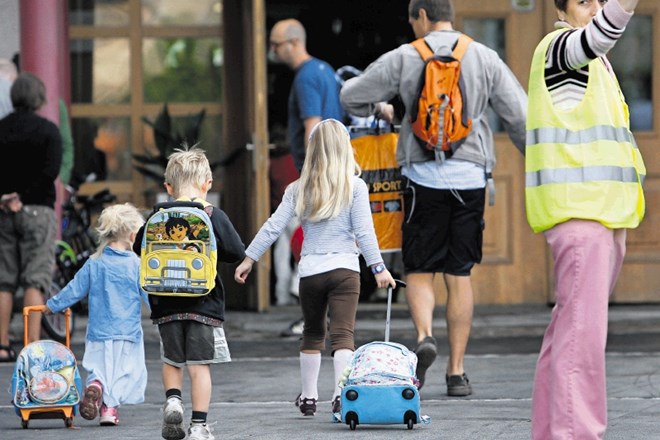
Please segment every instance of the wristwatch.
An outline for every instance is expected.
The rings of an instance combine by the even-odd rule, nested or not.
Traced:
[[[381,273],[386,270],[386,269],[385,265],[382,262],[377,264],[376,265],[371,267],[371,270],[374,275],[377,274]]]

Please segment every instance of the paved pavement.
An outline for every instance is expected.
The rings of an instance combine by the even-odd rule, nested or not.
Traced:
[[[426,384],[420,393],[422,414],[430,417],[431,423],[417,425],[410,431],[403,425],[358,425],[354,432],[345,424],[331,423],[332,362],[327,353],[323,359],[320,386],[321,400],[316,417],[302,417],[292,403],[299,390],[298,341],[296,337],[282,338],[278,333],[300,315],[297,306],[284,306],[261,313],[228,310],[226,330],[234,362],[213,367],[213,395],[209,418],[214,424],[216,439],[398,439],[403,436],[413,439],[486,440],[497,439],[514,440],[530,438],[530,399],[535,360],[550,312],[547,306],[483,306],[476,309],[472,336],[466,359],[466,369],[474,388],[474,394],[466,398],[450,398],[445,395],[444,368],[447,352],[445,341],[446,329],[442,316],[443,308],[438,308],[434,331],[440,343],[438,360],[428,370]],[[660,305],[611,306],[607,356],[609,425],[605,440],[639,440],[660,439]],[[149,382],[144,404],[121,407],[119,427],[100,427],[97,422],[75,417],[73,429],[67,429],[62,420],[31,420],[28,429],[23,429],[11,403],[10,384],[13,364],[0,364],[0,380],[5,398],[0,399],[0,439],[22,440],[87,439],[160,439],[160,413],[163,397],[158,356],[158,339],[154,328],[146,318],[144,322]],[[385,305],[377,303],[361,303],[356,331],[358,345],[384,337]],[[415,336],[404,304],[394,304],[391,322],[391,340],[412,346]],[[72,346],[77,358],[82,359],[85,318],[80,317],[73,337]],[[21,340],[22,324],[15,316],[12,328],[16,340]],[[189,384],[186,379],[184,398],[189,418]]]

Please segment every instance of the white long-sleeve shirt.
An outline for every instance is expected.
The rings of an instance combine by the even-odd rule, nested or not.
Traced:
[[[380,263],[382,259],[379,249],[371,212],[367,184],[360,178],[355,175],[353,182],[353,201],[334,218],[317,221],[301,220],[304,236],[299,267],[299,276],[304,277],[339,268],[344,268],[360,272],[358,256],[361,252],[368,266]],[[256,261],[260,258],[282,233],[291,219],[296,216],[295,209],[298,192],[299,179],[288,186],[284,194],[282,201],[276,210],[260,229],[246,250],[246,255]]]

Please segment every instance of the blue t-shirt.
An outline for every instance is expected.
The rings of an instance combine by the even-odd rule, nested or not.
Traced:
[[[343,121],[344,117],[344,112],[339,99],[340,87],[335,77],[335,71],[328,63],[316,58],[311,58],[302,65],[296,72],[289,96],[288,105],[288,139],[295,165],[299,172],[302,168],[305,156],[305,134],[304,119],[317,116],[323,119],[332,118]]]

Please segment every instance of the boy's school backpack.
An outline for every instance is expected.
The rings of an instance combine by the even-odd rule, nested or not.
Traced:
[[[149,295],[192,297],[207,295],[214,288],[217,271],[217,246],[212,224],[210,218],[213,208],[206,200],[196,199],[180,199],[176,201],[157,204],[145,225],[141,246],[140,285]]]
[[[417,97],[414,101],[410,119],[414,135],[423,147],[435,153],[435,158],[440,161],[450,157],[460,145],[464,142],[472,128],[472,122],[468,115],[463,83],[460,73],[461,67],[461,59],[472,39],[468,35],[461,34],[450,54],[448,47],[441,47],[438,52],[434,53],[423,38],[419,38],[411,43],[419,53],[425,63],[419,83]]]

